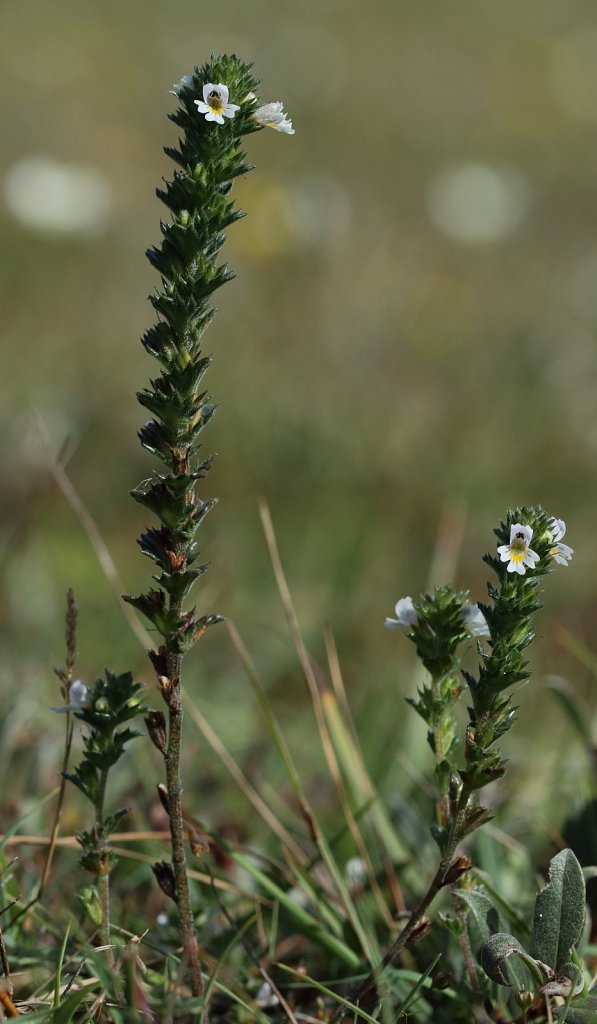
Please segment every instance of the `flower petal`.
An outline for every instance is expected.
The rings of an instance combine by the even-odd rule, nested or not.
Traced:
[[[481,637],[490,637],[490,631],[484,615],[480,608],[475,604],[466,604],[463,608],[463,612],[462,617],[465,628],[474,636]]]
[[[228,102],[229,95],[229,91],[227,86],[222,83],[218,83],[218,84],[211,87],[221,94],[222,102],[225,107]]]
[[[523,524],[517,523],[511,525],[510,534],[510,545],[515,540],[518,534],[522,534],[527,545],[530,543],[533,535],[533,530],[530,526]]]

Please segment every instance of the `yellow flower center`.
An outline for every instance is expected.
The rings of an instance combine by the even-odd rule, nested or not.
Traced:
[[[221,94],[217,90],[213,90],[208,94],[207,102],[210,109],[214,114],[221,114],[224,109],[224,105]]]
[[[510,545],[511,557],[512,560],[518,563],[524,561],[527,549],[527,544],[525,536],[522,532],[518,532],[513,539]]]

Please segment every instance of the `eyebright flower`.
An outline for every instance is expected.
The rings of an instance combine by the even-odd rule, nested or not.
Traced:
[[[295,132],[292,126],[292,122],[284,111],[282,101],[274,101],[261,106],[252,115],[253,119],[260,125],[273,128],[276,131],[288,134],[294,134]]]
[[[550,549],[549,553],[557,563],[566,566],[571,559],[574,550],[568,545],[560,542],[566,531],[565,521],[553,518],[552,517],[549,533],[554,546]]]
[[[486,620],[480,608],[475,604],[467,604],[463,607],[462,614],[463,622],[465,627],[470,634],[475,637],[490,637],[490,631]]]
[[[410,628],[415,627],[418,623],[418,616],[411,597],[407,596],[398,601],[395,607],[396,619],[386,617],[384,625],[389,629],[395,629],[399,627],[405,627]]]
[[[65,713],[73,711],[79,711],[85,707],[88,703],[87,696],[88,690],[86,685],[79,680],[75,680],[70,687],[70,703],[57,707],[49,708],[55,713]]]
[[[199,112],[205,115],[205,120],[215,122],[219,124],[224,124],[224,117],[233,118],[236,112],[240,109],[239,105],[233,104],[228,102],[229,92],[228,87],[221,83],[216,84],[208,83],[203,86],[203,101],[197,100],[193,100]]]
[[[184,88],[190,88],[193,83],[193,75],[184,75],[178,83],[174,84],[172,90],[170,90],[171,93],[178,96]]]
[[[511,526],[509,544],[498,546],[501,562],[508,562],[507,571],[524,575],[527,568],[535,569],[540,556],[529,547],[534,530],[528,525],[517,523]]]

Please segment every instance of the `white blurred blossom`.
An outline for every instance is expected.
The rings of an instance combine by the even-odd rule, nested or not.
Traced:
[[[475,604],[466,604],[463,608],[462,616],[465,627],[470,634],[475,637],[490,637],[490,631],[484,615],[480,608]]]
[[[255,997],[255,1001],[257,1006],[263,1009],[267,1008],[271,1008],[279,1004],[279,999],[272,989],[272,987],[269,982],[264,982],[259,989]]]
[[[179,82],[175,84],[170,92],[175,95],[180,95],[181,91],[185,89],[191,88],[193,84],[193,75],[186,75],[181,78]]]
[[[295,134],[291,121],[283,109],[283,103],[280,101],[274,101],[259,107],[252,115],[253,119],[259,124],[263,126],[270,127],[279,132],[289,134]]]
[[[471,162],[446,166],[435,175],[430,184],[427,195],[427,209],[431,220],[440,231],[456,241],[468,244],[483,244],[497,242],[513,234],[526,217],[530,203],[530,189],[527,182],[519,172],[509,167],[490,166],[482,163]]]
[[[66,236],[94,237],[101,233],[107,225],[112,205],[111,192],[107,181],[97,169],[83,165],[62,163],[46,156],[29,156],[17,161],[6,172],[1,186],[5,203],[13,217],[30,230],[42,233]]]
[[[556,562],[561,565],[567,566],[572,557],[574,550],[568,545],[561,542],[566,532],[566,526],[563,520],[552,518],[549,531],[551,540],[553,545],[549,553]]]
[[[70,703],[57,707],[49,708],[55,713],[65,713],[73,711],[79,711],[87,705],[88,701],[87,695],[89,690],[86,685],[79,680],[74,680],[71,685],[69,695],[70,699]]]
[[[398,600],[395,609],[396,619],[386,617],[384,624],[385,628],[392,629],[403,627],[412,628],[418,624],[418,616],[412,599],[409,595]]]

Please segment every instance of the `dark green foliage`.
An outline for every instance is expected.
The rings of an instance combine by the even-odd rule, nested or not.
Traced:
[[[449,585],[435,588],[433,595],[423,595],[416,605],[419,621],[416,629],[409,634],[416,646],[418,656],[432,677],[445,677],[458,668],[457,650],[459,646],[469,635],[463,620],[463,610],[468,600],[468,592],[455,593]]]
[[[586,890],[582,869],[572,850],[568,849],[562,851],[551,860],[549,872],[549,882],[536,898],[534,914],[534,953],[536,958],[548,964],[557,974],[561,973],[570,960],[572,951],[579,941],[581,936],[585,917],[585,906]]]
[[[509,544],[511,525],[519,522],[533,529],[532,548],[541,557],[534,569],[527,569],[524,575],[508,572],[506,563],[493,554],[484,555],[484,561],[492,567],[498,578],[498,586],[488,583],[488,591],[492,604],[482,607],[490,629],[489,650],[479,644],[481,661],[478,676],[466,675],[472,699],[465,745],[466,768],[462,773],[463,780],[472,789],[477,789],[504,774],[507,765],[494,744],[512,725],[517,711],[511,699],[504,691],[527,679],[530,675],[524,652],[535,636],[531,626],[531,616],[542,607],[537,595],[540,578],[553,570],[550,552],[553,543],[549,531],[551,519],[540,506],[510,509],[506,519],[495,531],[499,544]]]
[[[484,560],[498,576],[498,585],[487,584],[491,604],[479,606],[491,631],[486,643],[477,643],[481,661],[477,676],[460,669],[462,642],[471,636],[463,620],[468,594],[454,593],[450,587],[437,588],[433,595],[425,595],[415,604],[418,620],[407,635],[416,644],[418,656],[431,676],[431,682],[419,690],[418,700],[410,702],[429,727],[428,741],[437,758],[435,772],[440,798],[433,835],[441,850],[445,850],[453,837],[454,816],[459,815],[458,829],[462,837],[472,832],[490,819],[490,814],[473,802],[460,808],[460,794],[453,783],[456,770],[469,795],[502,776],[507,768],[496,743],[515,721],[516,709],[506,691],[527,679],[530,675],[524,653],[534,637],[530,617],[542,607],[537,595],[540,578],[552,571],[552,548],[551,519],[540,506],[512,508],[495,532],[499,544],[509,544],[511,524],[521,523],[532,528],[532,548],[540,557],[534,568],[527,567],[524,574],[508,572],[508,564],[492,554],[485,555]],[[472,695],[464,747],[465,766],[458,766],[456,760],[458,748],[454,710],[462,690],[463,677]]]
[[[142,445],[158,457],[168,472],[157,474],[132,492],[134,498],[155,514],[162,526],[148,529],[139,540],[142,552],[157,564],[161,572],[154,577],[160,589],[127,600],[148,617],[164,639],[164,650],[174,654],[184,653],[205,627],[220,620],[220,616],[195,617],[195,610],[183,614],[181,604],[198,577],[210,567],[207,561],[195,567],[198,551],[193,537],[215,500],[198,500],[194,485],[209,472],[211,457],[193,463],[201,444],[198,437],[218,408],[200,384],[212,358],[202,351],[202,338],[216,311],[210,301],[214,291],[234,276],[226,266],[217,263],[227,227],[242,216],[229,197],[234,178],[252,169],[239,145],[241,136],[260,129],[251,116],[257,106],[253,92],[258,84],[249,66],[233,56],[214,57],[210,63],[196,68],[191,83],[178,87],[179,108],[170,118],[183,131],[177,147],[165,148],[177,166],[172,179],[156,192],[170,213],[169,221],[161,223],[162,244],[149,249],[147,256],[161,277],[162,288],[149,298],[160,319],[142,338],[145,349],[161,363],[161,375],[150,381],[150,386],[138,393],[138,401],[155,417],[143,426],[139,434]],[[223,83],[229,88],[229,100],[241,108],[221,125],[207,121],[194,104],[206,82]]]
[[[582,870],[572,850],[566,848],[552,859],[549,869],[549,882],[536,896],[534,911],[534,953],[530,955],[516,937],[506,933],[491,934],[485,940],[480,951],[479,958],[482,969],[490,979],[503,986],[514,986],[520,992],[526,989],[549,996],[561,996],[571,999],[571,1008],[586,1009],[585,1000],[573,1000],[581,994],[584,986],[583,969],[576,956],[576,948],[581,938],[585,915],[585,885]],[[526,969],[523,975],[516,965],[507,972],[504,965],[511,964],[510,957],[515,965],[518,960]],[[471,901],[461,894],[473,910]]]
[[[407,699],[428,726],[427,740],[436,758],[435,776],[440,797],[436,810],[437,821],[432,827],[432,833],[440,849],[444,849],[448,834],[445,827],[450,817],[450,793],[454,786],[453,769],[458,744],[453,709],[463,689],[459,671],[460,658],[457,649],[470,635],[462,615],[469,595],[465,592],[457,593],[447,586],[436,588],[432,595],[423,595],[415,606],[418,619],[416,626],[409,631],[408,636],[416,646],[418,655],[431,677],[431,682],[420,687],[417,700]]]
[[[87,691],[87,701],[84,707],[74,713],[88,728],[83,737],[84,752],[80,764],[71,772],[64,772],[65,777],[81,790],[93,805],[96,811],[96,822],[92,831],[80,833],[77,837],[82,848],[81,864],[95,874],[99,873],[100,863],[110,867],[113,859],[103,848],[104,841],[127,810],[121,809],[103,818],[103,803],[108,772],[122,756],[126,744],[140,733],[123,725],[146,710],[143,703],[141,684],[134,682],[131,672],[117,675],[105,668],[105,679],[100,679]],[[100,822],[97,813],[101,808]]]

